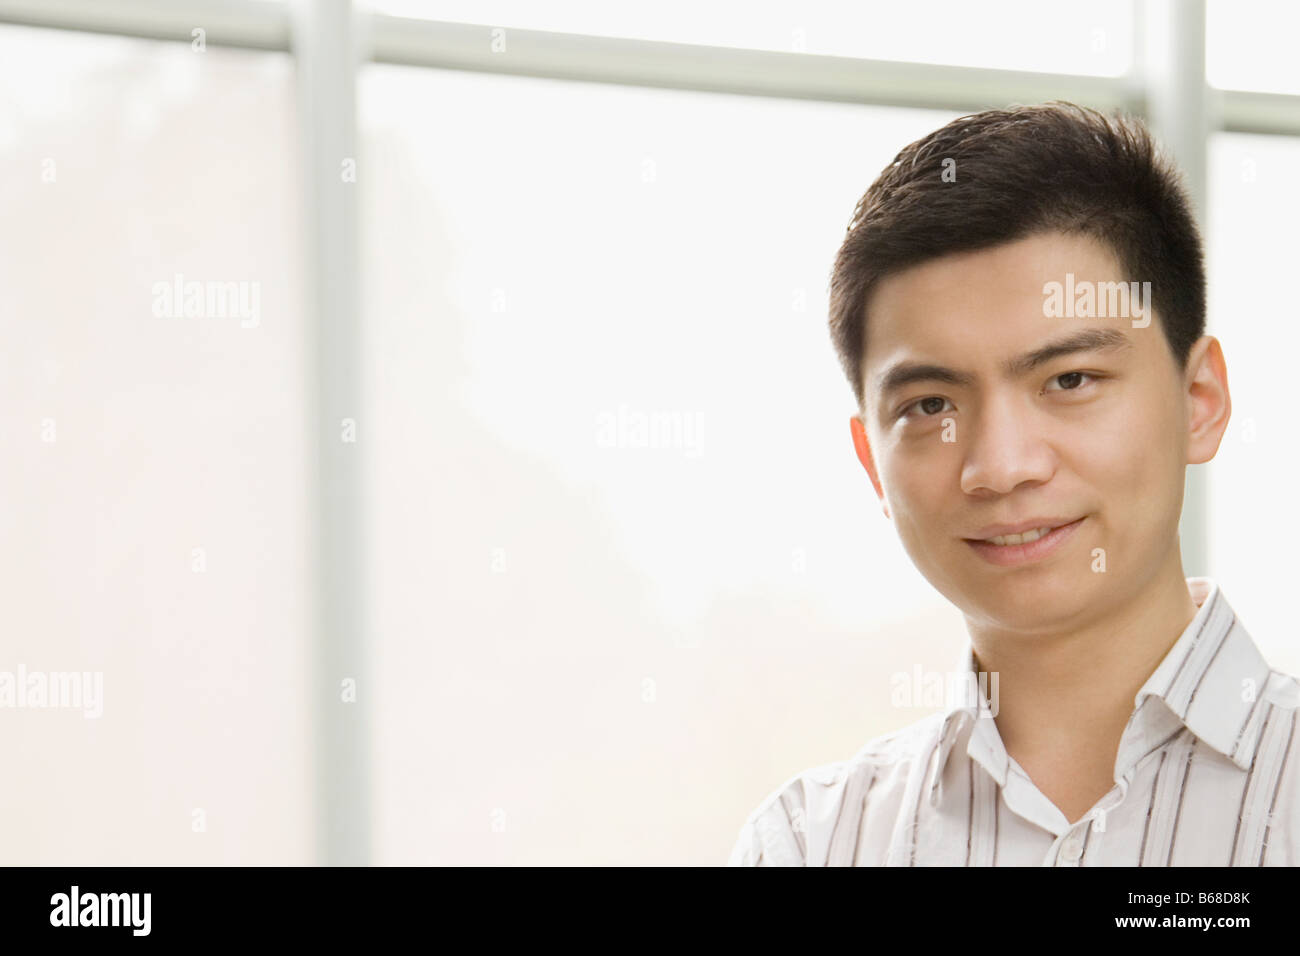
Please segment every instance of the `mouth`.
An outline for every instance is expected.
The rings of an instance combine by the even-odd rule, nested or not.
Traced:
[[[1042,559],[1059,549],[1073,534],[1086,518],[1086,516],[1055,526],[1048,525],[1027,529],[1022,532],[998,535],[983,539],[964,539],[977,555],[994,564],[1001,566],[1014,566]]]

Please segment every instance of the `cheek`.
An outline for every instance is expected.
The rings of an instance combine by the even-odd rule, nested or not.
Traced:
[[[1080,472],[1112,495],[1118,495],[1116,503],[1127,500],[1140,507],[1142,500],[1164,497],[1172,483],[1181,481],[1179,429],[1177,410],[1169,406],[1166,396],[1153,390],[1143,390],[1103,422],[1093,422],[1091,427],[1076,434],[1076,452],[1072,457]]]
[[[1064,464],[1094,496],[1090,504],[1096,509],[1101,543],[1121,554],[1145,556],[1177,526],[1181,502],[1183,475],[1176,417],[1169,408],[1158,407],[1161,396],[1148,394],[1127,404],[1126,414],[1100,428],[1095,420],[1091,429],[1079,431]]]
[[[891,459],[890,469],[885,478],[886,498],[899,534],[904,539],[917,539],[933,532],[944,524],[945,517],[952,508],[958,496],[954,492],[956,476],[949,473],[936,462],[923,464],[917,461],[907,462],[896,456]]]

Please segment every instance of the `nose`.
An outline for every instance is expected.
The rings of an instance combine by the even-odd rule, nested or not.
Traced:
[[[1042,484],[1055,474],[1058,463],[1057,455],[1043,430],[1043,423],[1036,415],[1034,409],[1013,396],[999,397],[994,396],[984,403],[973,420],[967,423],[965,441],[966,450],[961,473],[961,488],[967,495],[1006,495],[1025,484]]]

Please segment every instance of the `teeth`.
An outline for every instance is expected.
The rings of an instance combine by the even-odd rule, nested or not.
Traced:
[[[1048,527],[1029,530],[1021,534],[1013,534],[993,537],[985,541],[1000,546],[1024,544],[1036,540],[1053,529]]]

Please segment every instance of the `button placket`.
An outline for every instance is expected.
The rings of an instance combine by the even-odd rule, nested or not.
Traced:
[[[1092,826],[1095,818],[1091,814],[1081,820],[1066,833],[1060,836],[1056,856],[1055,865],[1061,867],[1078,866],[1084,854],[1086,836],[1088,828]]]
[[[1075,833],[1071,833],[1063,841],[1058,854],[1059,859],[1070,865],[1077,864],[1082,856],[1082,841]]]

